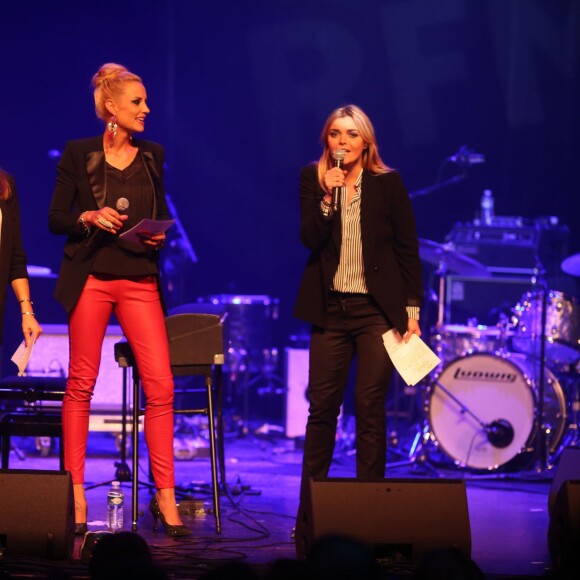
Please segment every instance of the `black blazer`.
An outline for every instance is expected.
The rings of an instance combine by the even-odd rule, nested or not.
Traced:
[[[90,272],[98,243],[88,245],[86,238],[79,229],[77,221],[82,212],[96,210],[106,206],[106,175],[105,156],[103,148],[103,136],[69,142],[58,164],[57,180],[49,212],[49,230],[54,234],[63,234],[68,236],[64,249],[64,255],[54,295],[69,314],[78,300]],[[161,145],[152,142],[133,139],[133,143],[138,147],[155,192],[153,212],[151,217],[157,219],[169,219],[169,214],[166,203],[163,176],[164,151]]]
[[[406,306],[421,306],[423,297],[422,268],[419,255],[416,225],[410,199],[397,172],[376,175],[364,170],[362,180],[361,221],[362,250],[367,288],[389,321],[403,334],[407,331],[407,319]],[[295,316],[324,328],[329,292],[339,262],[342,232],[340,215],[330,220],[323,217],[320,210],[320,201],[324,193],[318,182],[316,165],[309,165],[302,170],[300,176],[301,241],[311,252],[302,279],[294,312]]]
[[[20,215],[17,191],[13,178],[8,174],[8,179],[12,193],[11,197],[7,200],[0,200],[0,209],[2,213],[2,220],[0,236],[0,345],[2,342],[2,338],[4,307],[8,286],[14,279],[28,278],[26,255],[23,246],[21,234]]]

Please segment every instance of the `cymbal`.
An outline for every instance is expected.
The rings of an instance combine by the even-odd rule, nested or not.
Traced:
[[[419,238],[419,251],[421,259],[437,266],[446,272],[450,272],[462,275],[480,277],[492,277],[486,266],[462,253],[457,251],[451,243],[441,244],[430,240]]]
[[[577,253],[568,257],[561,262],[561,268],[564,272],[573,276],[580,277],[580,253]]]

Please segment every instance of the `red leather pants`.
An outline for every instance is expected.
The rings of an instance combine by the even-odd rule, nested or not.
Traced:
[[[109,278],[90,275],[78,302],[69,318],[69,340],[70,352],[69,375],[62,407],[65,469],[71,472],[73,484],[83,484],[89,423],[90,402],[99,370],[102,345],[111,313],[114,311],[135,356],[146,399],[145,418],[145,435],[155,484],[158,489],[174,487],[173,440],[174,429],[173,402],[174,385],[170,367],[169,350],[164,318],[155,277],[151,276],[128,279]]]

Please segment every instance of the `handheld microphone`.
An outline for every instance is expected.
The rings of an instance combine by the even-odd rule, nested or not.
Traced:
[[[119,212],[124,211],[129,208],[129,203],[128,199],[122,197],[117,200],[116,205],[116,210]]]
[[[129,202],[127,198],[121,197],[116,201],[116,205],[115,207],[118,212],[125,211],[129,206]],[[86,247],[93,245],[96,238],[101,232],[100,228],[95,228],[94,230],[84,243]]]
[[[334,161],[333,166],[335,167],[342,168],[344,159],[346,155],[346,151],[342,149],[337,149],[332,153],[332,157]],[[341,187],[334,187],[332,190],[332,199],[331,203],[333,212],[337,212],[339,207]]]

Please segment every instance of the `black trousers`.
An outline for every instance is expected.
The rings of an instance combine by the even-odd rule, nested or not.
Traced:
[[[357,365],[354,396],[356,427],[356,476],[361,479],[383,478],[385,474],[386,458],[386,420],[385,409],[387,392],[393,368],[382,341],[382,334],[392,327],[370,295],[332,293],[325,328],[314,327],[311,336],[308,396],[310,402],[304,447],[301,489],[301,498],[305,497],[309,477],[327,477],[332,460],[338,419],[353,358],[357,354]]]

